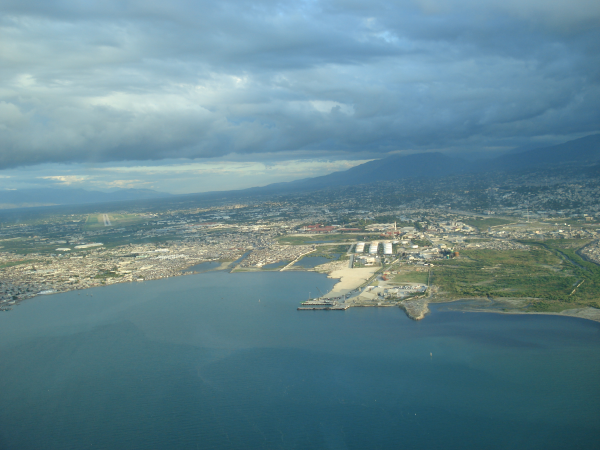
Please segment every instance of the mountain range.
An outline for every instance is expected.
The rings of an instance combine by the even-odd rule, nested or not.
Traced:
[[[595,134],[557,145],[518,152],[512,152],[487,160],[471,161],[437,152],[418,153],[403,156],[395,155],[365,163],[344,171],[336,172],[327,175],[235,191],[198,193],[177,196],[147,189],[116,189],[110,192],[93,191],[74,188],[52,188],[12,190],[0,191],[0,209],[35,206],[89,204],[108,202],[172,199],[203,199],[237,197],[250,197],[254,195],[267,195],[285,192],[320,190],[325,188],[414,178],[429,179],[459,174],[498,172],[508,172],[512,173],[529,170],[549,169],[564,166],[578,166],[590,176],[600,176],[600,134]]]
[[[247,189],[259,193],[271,191],[315,190],[330,187],[370,183],[378,181],[390,181],[413,178],[440,178],[451,175],[473,173],[500,172],[509,172],[513,173],[526,170],[550,168],[578,165],[587,167],[588,172],[598,172],[598,167],[593,165],[600,163],[600,133],[548,147],[538,148],[517,153],[510,153],[487,160],[471,161],[437,152],[431,152],[406,155],[395,155],[385,158],[368,162],[344,171],[336,172],[323,176],[273,184],[264,187]]]

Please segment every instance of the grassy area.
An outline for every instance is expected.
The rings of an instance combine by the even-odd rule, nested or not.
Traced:
[[[404,272],[396,274],[391,280],[394,283],[400,283],[398,284],[407,283],[414,283],[427,284],[429,274],[427,272],[407,271],[409,272]]]
[[[91,215],[88,215],[85,222],[84,227],[86,229],[95,227],[100,224],[101,224],[100,220],[99,215],[95,214]],[[103,222],[102,225],[103,227]]]
[[[577,228],[597,228],[598,226],[596,221],[588,222],[583,219],[567,218],[562,218],[558,219],[547,219],[543,221],[549,225],[556,226],[562,227],[570,225]]]
[[[338,258],[338,256],[346,254],[350,246],[351,245],[319,245],[316,250],[308,255],[309,256],[313,257],[317,256],[332,259]]]
[[[26,238],[19,238],[15,239],[2,241],[2,251],[9,252],[25,255],[35,253],[45,254],[54,253],[61,253],[56,251],[56,248],[63,247],[71,247],[66,244],[50,244],[45,241],[41,242],[36,242],[32,239]]]
[[[433,245],[431,241],[427,239],[413,239],[410,241],[414,244],[419,246],[420,247],[427,247]]]
[[[576,252],[589,242],[588,240],[549,240],[542,242],[527,242],[545,249],[551,252],[562,259],[564,263],[570,266],[577,280],[578,287],[575,291],[570,293],[569,298],[570,302],[577,302],[591,306],[600,307],[600,266],[584,259]]]
[[[2,251],[11,252],[24,255],[35,253],[44,254],[62,254],[66,256],[81,253],[87,253],[91,249],[76,249],[74,244],[50,244],[46,242],[36,242],[32,239],[23,238],[2,241]],[[116,234],[101,235],[88,239],[89,242],[102,242],[104,246],[98,248],[110,249],[131,243],[134,244],[157,243],[163,243],[169,241],[180,241],[182,236],[169,235],[146,237]],[[60,247],[66,247],[71,248],[71,252],[65,252],[55,251]]]
[[[146,217],[135,214],[123,214],[107,213],[108,219],[111,221],[109,227],[125,227],[138,224],[149,219]],[[101,229],[106,227],[103,218],[103,214],[89,214],[82,228],[84,231]]]
[[[307,245],[309,240],[313,240],[315,239],[311,236],[291,236],[287,235],[289,236],[282,236],[277,238],[277,240],[279,244],[288,245]]]
[[[514,223],[514,219],[513,221],[505,219],[495,218],[487,218],[483,219],[474,218],[470,219],[463,219],[463,223],[467,224],[467,225],[475,227],[481,230],[485,230],[489,227],[508,224],[510,223]]]
[[[432,284],[438,285],[447,297],[454,298],[484,297],[501,298],[531,298],[529,309],[537,311],[556,311],[579,306],[589,306],[600,307],[600,266],[587,262],[577,255],[576,251],[586,241],[525,241],[533,248],[529,251],[523,250],[497,251],[493,250],[461,250],[461,256],[455,259],[439,261],[432,270]]]
[[[11,267],[19,265],[35,263],[34,264],[37,262],[34,260],[22,260],[20,261],[15,261],[9,262],[2,264],[0,264],[0,269]]]

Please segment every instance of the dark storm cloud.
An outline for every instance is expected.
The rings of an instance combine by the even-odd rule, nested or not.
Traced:
[[[0,92],[0,167],[49,162],[151,160],[223,156],[231,153],[261,155],[282,152],[330,152],[382,154],[391,151],[436,148],[480,148],[518,145],[537,140],[549,140],[598,131],[600,120],[600,5],[590,1],[463,1],[314,1],[207,2],[99,1],[1,1]]]

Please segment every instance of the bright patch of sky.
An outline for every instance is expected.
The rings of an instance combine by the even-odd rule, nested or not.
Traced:
[[[149,189],[177,194],[212,191],[241,189],[304,178],[324,175],[333,172],[348,169],[369,160],[291,160],[267,162],[237,161],[179,161],[164,161],[159,164],[129,165],[116,165],[109,163],[91,165],[87,164],[48,164],[4,170],[5,174],[0,179],[0,190],[27,189],[46,187],[66,187],[105,191],[115,188]]]

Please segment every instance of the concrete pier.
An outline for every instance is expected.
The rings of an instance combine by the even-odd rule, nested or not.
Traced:
[[[297,310],[345,310],[349,308],[349,306],[345,305],[335,305],[331,306],[322,307],[314,306],[302,306],[297,308]]]

